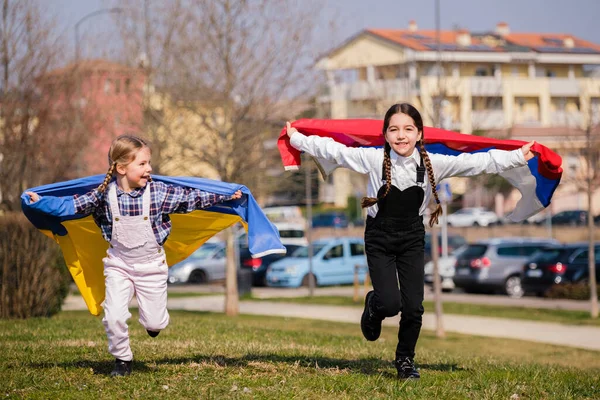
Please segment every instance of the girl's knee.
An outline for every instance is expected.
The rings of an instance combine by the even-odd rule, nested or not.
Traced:
[[[402,305],[400,300],[389,299],[382,302],[380,310],[377,310],[385,317],[391,317],[395,316],[401,311]]]

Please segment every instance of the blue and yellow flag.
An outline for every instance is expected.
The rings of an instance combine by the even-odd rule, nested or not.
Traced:
[[[27,218],[43,233],[56,240],[60,246],[68,268],[92,315],[99,315],[102,310],[101,305],[105,296],[105,287],[102,258],[105,257],[108,246],[92,216],[75,214],[73,202],[58,198],[86,193],[100,185],[106,175],[96,175],[88,177],[41,186],[26,190],[35,192],[43,198],[32,204],[27,194],[21,194],[22,208]],[[245,186],[206,179],[190,177],[169,177],[152,175],[153,180],[176,186],[187,187],[224,195],[232,195],[239,189],[243,194],[241,199],[231,200],[187,214],[170,214],[172,229],[169,237],[164,246],[168,264],[172,265],[186,258],[210,238],[219,232],[239,222],[247,229],[249,250],[254,258],[273,253],[285,253],[285,249],[280,240],[277,228],[267,219],[250,192]]]

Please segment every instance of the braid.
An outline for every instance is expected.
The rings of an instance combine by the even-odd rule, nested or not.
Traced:
[[[386,182],[386,187],[385,191],[380,198],[386,197],[390,190],[392,183],[391,172],[392,168],[390,154],[391,149],[390,145],[386,141],[384,149],[384,159],[383,166]],[[370,197],[362,197],[361,203],[362,209],[373,205],[377,203],[378,198]]]
[[[104,193],[111,179],[117,163],[113,162],[109,168],[102,184],[98,186],[97,190],[101,193]]]
[[[433,172],[432,164],[424,146],[424,139],[419,141],[419,149],[420,155],[423,159],[427,172],[434,197],[436,203],[436,207],[430,217],[429,223],[430,227],[438,223],[439,217],[442,213],[442,209],[436,188],[435,178]]]

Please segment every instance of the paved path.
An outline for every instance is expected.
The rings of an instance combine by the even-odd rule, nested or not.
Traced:
[[[444,314],[444,327],[446,331],[473,335],[523,340],[600,351],[600,327],[566,325],[555,323],[484,317]],[[239,303],[240,314],[263,315],[302,318],[354,323],[358,324],[362,310],[358,307],[342,306],[314,305],[261,301],[243,301]],[[224,296],[220,294],[203,296],[178,298],[172,298],[168,300],[168,308],[172,310],[181,310],[215,312],[221,313],[224,309]],[[86,309],[83,299],[78,296],[68,296],[62,310],[77,310]],[[433,314],[425,313],[423,321],[423,328],[429,330],[435,330],[435,319]],[[384,326],[398,326],[399,317],[395,317],[384,320]]]
[[[443,301],[460,303],[535,308],[577,311],[589,311],[590,306],[588,301],[584,301],[530,297],[529,296],[519,299],[514,299],[504,295],[467,294],[463,293],[443,293],[442,296]],[[265,299],[276,297],[304,297],[309,295],[308,288],[286,288],[252,287],[252,293],[254,297]],[[169,292],[183,292],[224,293],[224,287],[221,285],[174,285],[169,287]],[[351,286],[344,286],[342,287],[320,287],[315,289],[314,296],[345,296],[352,297],[355,289]],[[425,300],[433,301],[433,294],[430,288],[426,286],[425,293]],[[361,286],[359,292],[360,297],[364,297],[365,292],[363,286]]]

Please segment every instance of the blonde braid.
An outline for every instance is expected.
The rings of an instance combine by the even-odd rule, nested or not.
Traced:
[[[432,164],[424,146],[424,141],[423,139],[419,141],[419,151],[425,165],[434,197],[437,205],[430,217],[429,224],[431,228],[433,225],[438,223],[439,217],[442,213],[442,209],[436,188],[435,178],[433,172]]]
[[[97,189],[100,193],[104,193],[106,189],[112,178],[112,176],[117,164],[116,162],[113,162],[109,168],[102,184],[99,185]]]
[[[384,149],[384,160],[383,164],[384,172],[386,180],[386,187],[385,191],[380,198],[386,197],[389,192],[391,188],[391,180],[392,182],[391,173],[392,168],[390,154],[391,148],[386,141]],[[362,209],[373,205],[377,203],[378,198],[370,197],[362,197],[361,203]]]

